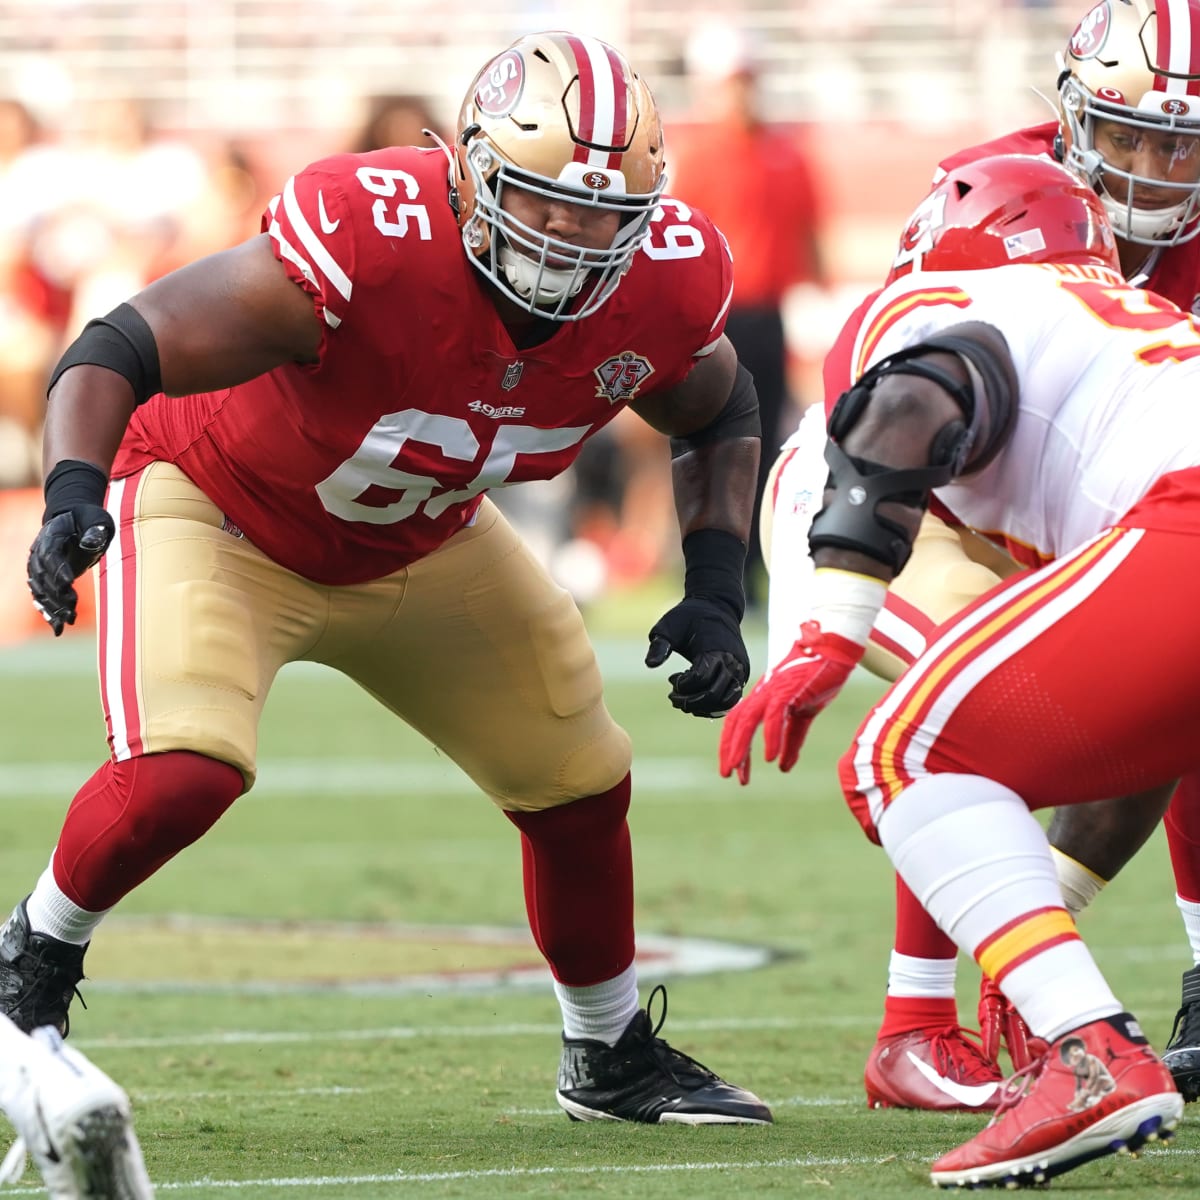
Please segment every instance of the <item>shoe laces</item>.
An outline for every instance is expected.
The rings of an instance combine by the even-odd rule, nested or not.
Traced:
[[[1172,1030],[1167,1042],[1166,1049],[1189,1046],[1200,1046],[1200,1003],[1186,1002],[1177,1010]]]
[[[1046,1064],[1046,1057],[1039,1057],[1004,1080],[998,1093],[997,1102],[990,1124],[994,1124],[1015,1107],[1028,1095],[1040,1076]]]
[[[939,1073],[966,1083],[993,1083],[996,1077],[995,1064],[988,1059],[982,1047],[982,1036],[980,1032],[963,1028],[955,1024],[933,1032],[928,1042]]]
[[[668,1006],[666,988],[660,984],[655,987],[648,998],[645,1010],[650,1027],[643,1049],[647,1059],[681,1087],[696,1086],[718,1078],[715,1073],[693,1058],[669,1045],[665,1040],[657,1036],[665,1022]],[[656,997],[661,999],[662,1011],[655,1023],[650,1015]]]
[[[45,984],[62,974],[62,967],[49,959],[50,948],[47,944],[33,948],[24,949],[13,964],[21,970],[25,984],[16,999],[17,1004],[34,997],[43,989]],[[77,986],[77,981],[71,984],[72,997],[77,999],[85,1011],[87,1006]],[[70,1021],[68,1012],[63,1013],[63,1037],[69,1033]],[[31,966],[29,971],[27,964]]]

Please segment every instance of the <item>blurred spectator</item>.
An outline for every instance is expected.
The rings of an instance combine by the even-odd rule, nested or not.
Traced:
[[[421,96],[409,94],[375,95],[367,100],[367,111],[362,125],[350,147],[351,152],[364,153],[392,146],[428,146],[432,144],[423,131],[428,129],[440,134],[439,125],[427,100]]]
[[[667,163],[670,193],[706,212],[728,238],[735,263],[735,289],[726,331],[743,363],[755,378],[762,420],[763,452],[758,486],[759,500],[777,449],[798,418],[801,399],[789,396],[788,355],[782,307],[787,292],[798,284],[828,285],[821,252],[822,199],[800,130],[773,125],[760,114],[758,90],[761,65],[757,47],[748,35],[722,24],[702,25],[687,47],[686,61],[696,100],[694,121],[667,133]],[[755,528],[746,567],[748,603],[761,604],[765,591],[761,548]]]
[[[54,227],[46,240],[43,257],[49,270],[72,289],[71,333],[77,332],[91,315],[105,312],[175,264],[177,240],[182,236],[186,213],[209,185],[207,166],[201,154],[184,140],[162,136],[152,125],[146,110],[138,101],[123,98],[104,100],[88,109],[85,125],[74,135],[70,148],[79,186],[56,215]]]
[[[31,485],[39,477],[37,448],[44,411],[45,378],[58,349],[58,339],[70,301],[41,276],[34,261],[33,244],[40,223],[44,221],[68,175],[62,156],[48,144],[30,111],[15,99],[0,98],[0,488]]]

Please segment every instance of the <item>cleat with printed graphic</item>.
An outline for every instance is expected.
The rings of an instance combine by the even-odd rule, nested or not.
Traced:
[[[1163,1055],[1163,1063],[1167,1067],[1186,1103],[1200,1099],[1200,965],[1184,972],[1182,979],[1182,1004],[1176,1015],[1174,1025]]]
[[[1127,1013],[1083,1025],[1051,1042],[1045,1054],[1005,1083],[995,1114],[983,1131],[933,1164],[930,1177],[937,1187],[1019,1187],[1039,1185],[1096,1158],[1115,1153],[1134,1153],[1148,1142],[1169,1140],[1183,1113],[1183,1103],[1170,1074],[1145,1041],[1137,1022]]]
[[[0,932],[0,1011],[27,1034],[37,1027],[51,1024],[65,1037],[69,1028],[68,1008],[73,997],[79,994],[76,986],[83,977],[83,957],[88,945],[79,946],[31,931],[26,909],[27,898],[19,903]]]
[[[19,1138],[0,1167],[0,1182],[18,1182],[24,1170],[27,1154],[33,1156],[51,1200],[152,1200],[154,1193],[131,1122],[130,1103],[124,1090],[79,1052],[65,1044],[56,1029],[46,1027],[35,1030],[18,1062],[8,1057],[0,1065],[0,1105],[17,1130]]]
[[[991,1062],[998,1063],[1001,1045],[1007,1052],[1014,1072],[1023,1070],[1045,1053],[1046,1045],[1044,1040],[1033,1037],[1022,1017],[997,985],[985,974],[982,978],[978,1014],[983,1055]]]
[[[991,1111],[997,1104],[1002,1077],[996,1064],[987,1060],[969,1033],[955,1024],[934,1029],[921,1029],[878,1039],[868,1058],[864,1074],[868,1107],[914,1109],[934,1111]]]
[[[770,1124],[773,1120],[771,1112],[757,1096],[722,1079],[657,1036],[665,1020],[667,1009],[666,990],[660,985],[651,993],[646,1009],[638,1011],[614,1047],[593,1039],[564,1039],[556,1100],[573,1121],[605,1120],[650,1123],[710,1124]],[[662,1013],[656,1025],[651,1023],[650,1009],[657,995],[662,999]]]

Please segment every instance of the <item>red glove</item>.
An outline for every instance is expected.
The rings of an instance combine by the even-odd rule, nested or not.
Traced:
[[[784,659],[754,685],[753,689],[725,716],[720,740],[719,767],[721,776],[727,778],[736,770],[739,781],[744,786],[750,779],[750,749],[754,734],[760,723],[764,728],[765,761],[779,760],[780,771],[787,772],[795,765],[812,720],[833,700],[864,653],[865,647],[836,634],[823,632],[819,624],[810,620],[801,627],[801,636]]]

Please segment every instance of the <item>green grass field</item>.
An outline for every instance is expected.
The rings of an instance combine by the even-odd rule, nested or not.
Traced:
[[[334,674],[300,667],[283,673],[262,728],[260,783],[207,836],[128,898],[95,938],[71,1038],[130,1090],[148,1166],[161,1194],[185,1198],[619,1196],[928,1196],[927,1162],[977,1129],[976,1117],[868,1111],[861,1088],[861,1066],[878,1024],[891,930],[891,878],[886,858],[863,838],[837,795],[832,766],[877,687],[859,679],[818,723],[802,762],[789,777],[760,765],[746,790],[715,774],[716,726],[677,715],[665,702],[666,676],[640,667],[649,612],[595,617],[613,712],[635,736],[634,837],[640,931],[770,948],[767,966],[672,977],[665,1037],[774,1105],[773,1128],[674,1128],[570,1123],[552,1101],[558,1054],[558,1011],[548,985],[446,987],[442,974],[529,964],[528,951],[465,944],[439,926],[524,928],[516,834],[446,761]],[[0,652],[0,903],[6,912],[43,870],[70,795],[105,755],[87,635]],[[1158,836],[1084,919],[1082,930],[1116,989],[1160,1049],[1169,1032],[1187,956],[1163,840]],[[1173,1148],[1089,1165],[1053,1184],[1055,1193],[1130,1197],[1193,1196],[1200,1187],[1200,1121],[1190,1109]],[[393,939],[348,936],[346,928],[310,922],[433,927]],[[183,916],[242,920],[243,924],[165,930],[153,917]],[[963,1014],[973,1020],[977,975],[969,963],[960,970]],[[0,1196],[41,1194],[33,1173]]]

